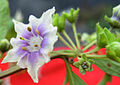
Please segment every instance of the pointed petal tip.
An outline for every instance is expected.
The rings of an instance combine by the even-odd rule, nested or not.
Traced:
[[[6,63],[7,63],[5,59],[3,59],[1,63],[1,64]]]
[[[40,81],[36,80],[32,80],[35,82],[33,83],[38,83]]]

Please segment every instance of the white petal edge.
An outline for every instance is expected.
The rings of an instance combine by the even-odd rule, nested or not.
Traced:
[[[36,29],[37,27],[38,29],[38,27],[41,23],[48,24],[52,24],[52,13],[53,15],[55,11],[55,7],[51,8],[53,9],[50,9],[43,13],[41,17],[40,18],[36,18],[34,15],[30,15],[29,17],[29,21],[32,27]]]
[[[14,24],[15,32],[17,33],[17,37],[20,37],[25,30],[27,30],[27,27],[32,27],[28,24],[24,24],[21,22],[17,21],[13,19],[14,20],[12,20]]]
[[[40,67],[46,63],[44,58],[43,57],[43,56],[38,57],[41,58],[39,60],[34,67],[31,67],[31,65],[28,65],[28,69],[27,70],[29,74],[35,83],[38,83],[38,71]]]
[[[15,54],[17,49],[16,48],[9,50],[7,53],[7,54],[1,63],[13,62],[17,62],[19,59],[19,57]]]
[[[53,27],[53,25],[49,25],[48,27],[52,29],[51,30],[47,30],[50,32],[46,33],[45,38],[47,38],[49,41],[44,48],[45,52],[43,53],[47,53],[52,51],[55,43],[58,39],[58,36],[56,35],[57,31],[57,27]]]
[[[14,49],[14,47],[19,47],[21,43],[20,43],[18,38],[11,38],[10,42]]]

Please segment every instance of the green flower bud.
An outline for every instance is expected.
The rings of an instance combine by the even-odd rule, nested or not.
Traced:
[[[106,45],[111,43],[115,41],[116,41],[116,36],[106,28],[103,29],[99,24],[99,23],[96,24],[97,32],[97,43],[98,47],[103,48],[105,48]]]
[[[99,24],[99,23],[96,24],[97,32],[97,43],[98,47],[103,48],[107,45],[108,41],[107,42],[107,37],[104,32],[103,29]]]
[[[89,59],[87,59],[85,54],[84,54],[80,57],[82,58],[78,58],[78,61],[73,63],[74,66],[78,67],[80,72],[84,75],[86,72],[87,71],[92,71],[93,69],[92,70],[92,65],[93,61]]]
[[[63,13],[60,17],[57,13],[53,15],[53,25],[58,27],[58,32],[62,32],[60,31],[64,30],[65,26],[65,17]]]
[[[0,51],[5,52],[9,50],[10,46],[10,44],[8,40],[6,39],[2,39],[0,42]]]
[[[106,50],[107,56],[108,57],[111,59],[116,60],[114,61],[120,62],[120,42],[112,42],[112,43],[106,46]]]
[[[105,15],[105,20],[114,28],[120,28],[120,5],[117,6],[113,8],[113,14],[111,18],[110,18],[106,16]]]
[[[76,20],[79,12],[79,8],[76,9],[78,10],[74,10],[73,8],[71,8],[70,13],[68,13],[64,12],[64,14],[67,19],[70,23],[74,23]]]

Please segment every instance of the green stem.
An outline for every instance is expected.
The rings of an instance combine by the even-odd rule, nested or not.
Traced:
[[[71,39],[68,35],[64,29],[62,32],[63,34],[66,38],[71,44],[76,50],[76,47],[72,40]]]
[[[98,59],[106,59],[108,57],[105,55],[86,55],[87,58],[91,58]]]
[[[89,48],[96,43],[96,40],[94,40],[94,41],[87,45],[82,51],[84,51]]]
[[[101,49],[98,47],[97,47],[92,50],[88,52],[85,53],[93,53],[98,51],[99,50]]]
[[[10,68],[9,69],[2,72],[0,72],[0,79],[1,79],[15,73],[19,71],[24,70],[22,69],[17,66],[14,66]]]
[[[69,43],[65,41],[63,37],[58,33],[57,34],[58,36],[61,41],[67,46],[71,49],[73,50],[73,49],[69,44]]]
[[[74,35],[78,49],[80,50],[80,44],[77,34],[75,23],[72,23],[72,27],[73,29]]]
[[[61,52],[53,51],[55,52],[51,52],[50,55],[54,54],[59,55],[64,55],[73,56],[75,54],[70,52],[69,53],[65,52]]]

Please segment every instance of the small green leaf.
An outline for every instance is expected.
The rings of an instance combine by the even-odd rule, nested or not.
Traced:
[[[6,35],[9,28],[10,28],[10,24],[11,20],[10,18],[9,7],[8,0],[0,0],[0,40],[5,38]]]
[[[65,85],[68,81],[69,83],[69,85],[87,85],[83,80],[74,73],[73,72],[70,66],[69,65],[69,64],[65,58],[64,59],[66,66],[66,72],[67,70],[66,78],[64,84]]]
[[[107,58],[106,59],[102,60],[104,59],[95,59],[95,65],[96,65],[102,70],[108,74],[120,77],[120,63],[117,62]]]

